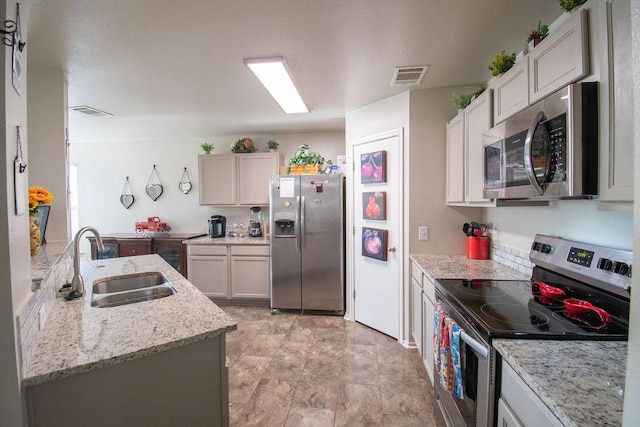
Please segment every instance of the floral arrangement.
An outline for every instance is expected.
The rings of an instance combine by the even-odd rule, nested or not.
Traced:
[[[234,142],[230,146],[232,153],[251,153],[256,151],[256,148],[252,140],[249,138],[244,137]]]
[[[48,205],[52,203],[53,197],[52,193],[45,189],[41,187],[29,187],[28,192],[29,210],[30,214],[34,214],[38,206],[43,205]]]
[[[581,5],[587,1],[585,0],[559,0],[560,5],[564,10],[568,12],[575,8],[576,7]]]
[[[472,95],[470,94],[461,93],[459,94],[454,94],[452,98],[452,102],[455,108],[459,110],[461,110],[465,108],[471,103],[472,99]]]

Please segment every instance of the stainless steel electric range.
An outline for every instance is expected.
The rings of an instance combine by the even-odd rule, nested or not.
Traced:
[[[550,236],[536,235],[529,256],[534,266],[531,280],[525,281],[446,279],[436,280],[436,298],[448,315],[462,328],[460,348],[464,395],[462,399],[455,398],[436,384],[438,404],[441,415],[449,426],[493,426],[495,422],[496,376],[496,354],[491,341],[498,338],[572,340],[627,340],[628,332],[632,252],[572,241]]]

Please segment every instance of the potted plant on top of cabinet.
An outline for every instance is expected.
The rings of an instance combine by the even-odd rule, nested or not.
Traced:
[[[267,145],[270,151],[275,151],[279,145],[279,143],[274,139],[270,139],[267,141]]]
[[[202,143],[200,146],[206,154],[210,154],[214,149],[214,147],[212,143]]]
[[[290,160],[287,169],[287,174],[313,174],[318,173],[325,161],[325,159],[318,152],[312,152],[307,144],[301,144]]]
[[[489,70],[491,70],[493,76],[497,76],[507,71],[515,64],[516,56],[515,52],[511,53],[507,53],[504,49],[496,54],[496,56],[489,67]]]

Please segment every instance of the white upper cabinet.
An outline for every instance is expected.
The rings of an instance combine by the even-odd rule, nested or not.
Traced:
[[[529,65],[529,102],[533,103],[563,87],[582,78],[588,74],[589,70],[587,11],[583,9],[575,12],[561,25],[549,34],[527,57]]]
[[[529,105],[529,92],[528,88],[529,80],[528,60],[521,60],[497,80],[493,90],[493,103],[494,115],[493,120],[496,124],[524,109]]]
[[[460,113],[447,123],[446,158],[446,167],[447,171],[446,180],[446,200],[447,204],[464,203],[464,114]]]
[[[595,8],[600,8],[601,14],[597,15],[600,29],[599,34],[607,41],[606,48],[600,52],[599,63],[601,68],[600,83],[600,149],[599,192],[600,200],[604,202],[632,202],[634,190],[634,154],[632,74],[633,70],[631,38],[631,17],[630,0],[613,0],[596,4],[591,12],[596,12]]]
[[[495,206],[494,201],[483,197],[484,168],[483,163],[484,152],[482,142],[483,133],[492,127],[492,89],[487,89],[477,97],[459,114],[447,123],[447,164],[446,201],[448,205],[463,206],[473,206],[484,207]]]
[[[491,105],[492,93],[492,89],[487,89],[472,102],[464,111],[464,153],[465,157],[464,161],[465,167],[464,182],[465,194],[464,198],[466,203],[494,203],[489,199],[485,199],[483,194],[484,166],[483,133],[492,128],[492,110]]]
[[[198,155],[199,165],[198,171],[199,181],[199,196],[201,205],[223,205],[227,206],[248,205],[269,205],[269,174],[279,174],[279,169],[283,162],[283,156],[278,153],[251,153],[247,154],[211,155]]]

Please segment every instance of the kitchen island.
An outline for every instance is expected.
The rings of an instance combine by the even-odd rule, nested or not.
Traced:
[[[236,323],[189,282],[156,254],[81,262],[81,272],[85,280],[85,297],[67,302],[59,295],[35,347],[25,363],[22,383],[25,388],[30,425],[39,425],[44,421],[54,425],[120,425],[124,422],[142,425],[160,424],[173,418],[194,426],[206,419],[210,425],[225,425],[228,420],[227,371],[225,365],[225,334],[236,329]],[[176,294],[164,298],[108,308],[94,308],[90,302],[93,281],[101,278],[148,271],[162,272],[177,290]]]

